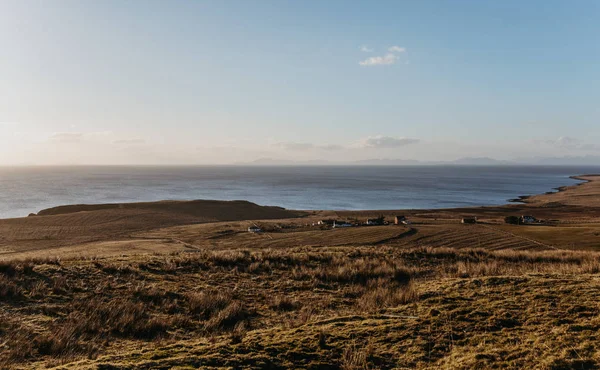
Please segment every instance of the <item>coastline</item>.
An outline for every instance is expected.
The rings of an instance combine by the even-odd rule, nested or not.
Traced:
[[[457,207],[423,208],[408,208],[386,209],[368,208],[370,209],[350,209],[352,210],[328,208],[316,209],[286,208],[287,211],[316,212],[329,212],[360,213],[380,211],[384,212],[399,211],[406,211],[415,212],[428,210],[429,211],[443,212],[456,210],[479,209],[496,209],[508,207],[516,205],[528,205],[548,203],[552,201],[558,195],[567,193],[571,190],[580,188],[585,185],[595,182],[600,176],[600,174],[582,174],[578,175],[571,175],[567,178],[581,181],[575,184],[561,186],[551,189],[555,190],[542,193],[517,196],[517,198],[508,199],[502,204],[488,204]],[[205,203],[209,202],[230,204],[235,201],[201,200],[177,201],[164,201],[140,202],[106,203],[90,204],[74,204],[60,205],[39,210],[37,213],[31,213],[27,216],[4,218],[0,220],[12,220],[26,218],[33,216],[44,216],[51,215],[61,210],[66,211],[58,213],[73,213],[83,211],[93,211],[116,207],[133,208],[142,205],[151,207],[154,205],[164,205],[167,203],[177,204],[186,203]],[[283,208],[276,206],[272,206],[268,208]],[[248,203],[254,203],[247,201],[242,201]],[[600,188],[598,192],[600,195]]]
[[[593,181],[590,177],[600,176],[600,174],[585,174],[581,175],[572,175],[567,178],[581,181],[581,182],[571,185],[560,186],[552,189],[556,191],[549,191],[542,194],[526,195],[521,195],[516,198],[510,199],[507,201],[510,203],[515,203],[528,204],[528,199],[534,197],[538,197],[546,195],[551,195],[566,191],[572,188],[580,186]]]
[[[521,201],[519,203],[531,206],[542,206],[550,204],[556,205],[569,206],[600,207],[600,188],[599,184],[600,174],[583,174],[568,177],[580,181],[580,182],[572,185],[568,185],[555,188],[556,191],[550,192],[543,194],[532,195],[520,197]]]
[[[563,238],[563,244],[569,246],[576,242],[586,248],[600,247],[600,230],[588,225],[600,223],[600,175],[578,175],[573,177],[582,183],[560,187],[560,191],[532,196],[522,203],[454,208],[343,211],[339,210],[289,210],[242,201],[172,201],[81,206],[66,206],[47,209],[37,216],[0,220],[0,260],[40,256],[55,253],[66,256],[76,254],[128,254],[209,248],[224,248],[232,245],[251,246],[258,241],[247,234],[247,228],[255,224],[286,226],[275,231],[278,237],[261,242],[273,246],[285,247],[289,243],[301,245],[334,245],[360,242],[364,244],[391,243],[412,243],[443,246],[453,242],[460,247],[474,243],[488,243],[491,248],[504,248],[517,247],[553,249],[557,238]],[[399,216],[406,217],[420,231],[410,236],[400,236],[404,230],[395,228],[373,229],[369,227],[328,233],[316,227],[320,220],[333,219],[361,222],[382,216],[392,223]],[[514,230],[494,230],[505,227],[505,217],[530,215],[540,220],[551,220],[551,226],[581,224],[583,228],[573,228],[563,236],[544,229],[545,234],[527,235],[532,229],[519,230],[525,235],[513,236]],[[461,219],[473,217],[479,219],[480,228],[461,229]],[[278,233],[290,233],[295,236],[291,240]],[[585,233],[573,235],[569,234],[578,230]],[[491,234],[494,242],[486,242]],[[531,241],[538,238],[542,241]]]

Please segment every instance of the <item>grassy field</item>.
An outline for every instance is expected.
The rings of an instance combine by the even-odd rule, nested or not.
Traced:
[[[0,220],[0,260],[31,258],[49,256],[65,256],[84,255],[89,256],[113,254],[113,255],[158,252],[170,253],[176,250],[185,250],[184,246],[175,247],[170,239],[151,245],[147,242],[140,242],[131,238],[133,233],[180,225],[188,225],[252,219],[280,219],[303,216],[304,212],[284,210],[278,207],[265,207],[243,201],[196,201],[184,202],[167,201],[162,202],[113,205],[75,206],[59,207],[41,211],[37,216],[22,218]]]
[[[509,225],[503,225],[497,228],[525,237],[559,248],[570,249],[580,249],[599,250],[600,242],[600,223],[580,223],[582,224],[571,225],[549,226],[521,227]]]
[[[487,251],[478,249],[362,247],[345,246],[179,253],[172,255],[63,261],[53,260],[6,262],[0,265],[0,363],[15,368],[153,368],[315,368],[346,369],[385,368],[595,368],[600,365],[599,333],[600,255],[590,252],[550,251]]]
[[[200,201],[57,207],[27,218],[0,220],[0,368],[117,369],[218,368],[283,369],[377,369],[381,368],[468,369],[475,368],[600,369],[600,187],[596,177],[585,177],[591,181],[556,194],[528,198],[526,204],[442,210],[369,211],[293,211],[241,202]],[[407,216],[411,225],[366,226],[334,229],[316,224],[321,218],[360,221],[383,215],[389,222],[398,214]],[[528,214],[547,221],[537,225],[505,225],[504,216]],[[461,217],[477,216],[478,224],[461,225]],[[247,228],[257,224],[265,232],[249,233]]]

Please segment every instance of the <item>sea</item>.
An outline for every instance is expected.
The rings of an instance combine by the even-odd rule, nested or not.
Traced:
[[[0,218],[23,217],[49,207],[71,204],[91,204],[170,200],[216,199],[221,200],[247,200],[258,204],[305,210],[427,209],[505,204],[522,195],[532,195],[552,191],[557,187],[579,183],[569,176],[600,172],[600,167],[520,166],[260,166],[189,166],[185,167],[167,166],[66,166],[62,167],[0,167]]]

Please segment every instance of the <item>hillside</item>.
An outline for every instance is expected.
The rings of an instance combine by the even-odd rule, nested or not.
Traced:
[[[600,300],[600,257],[597,253],[557,251],[492,252],[470,249],[427,248],[403,249],[384,247],[308,247],[273,250],[238,250],[69,261],[50,259],[0,264],[0,367],[22,368],[99,369],[235,368],[254,369],[336,369],[417,368],[432,369],[485,368],[594,369],[600,367]]]
[[[302,216],[303,212],[285,210],[279,207],[260,206],[246,201],[225,201],[197,200],[195,201],[169,201],[145,203],[63,206],[40,211],[38,215],[33,217],[0,220],[0,259],[16,257],[32,251],[47,253],[51,250],[63,250],[73,247],[82,252],[89,248],[88,244],[112,241],[129,240],[128,246],[122,248],[116,248],[113,253],[120,254],[125,249],[136,251],[137,243],[132,243],[129,237],[131,233],[172,226],[225,221],[292,218]],[[163,251],[167,253],[177,250],[181,250],[181,246],[174,248],[172,244]],[[151,248],[151,252],[160,252],[161,248]]]

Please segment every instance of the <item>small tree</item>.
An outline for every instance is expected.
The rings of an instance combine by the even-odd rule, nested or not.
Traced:
[[[508,216],[504,218],[505,223],[510,224],[518,225],[520,222],[520,218],[516,216]]]

